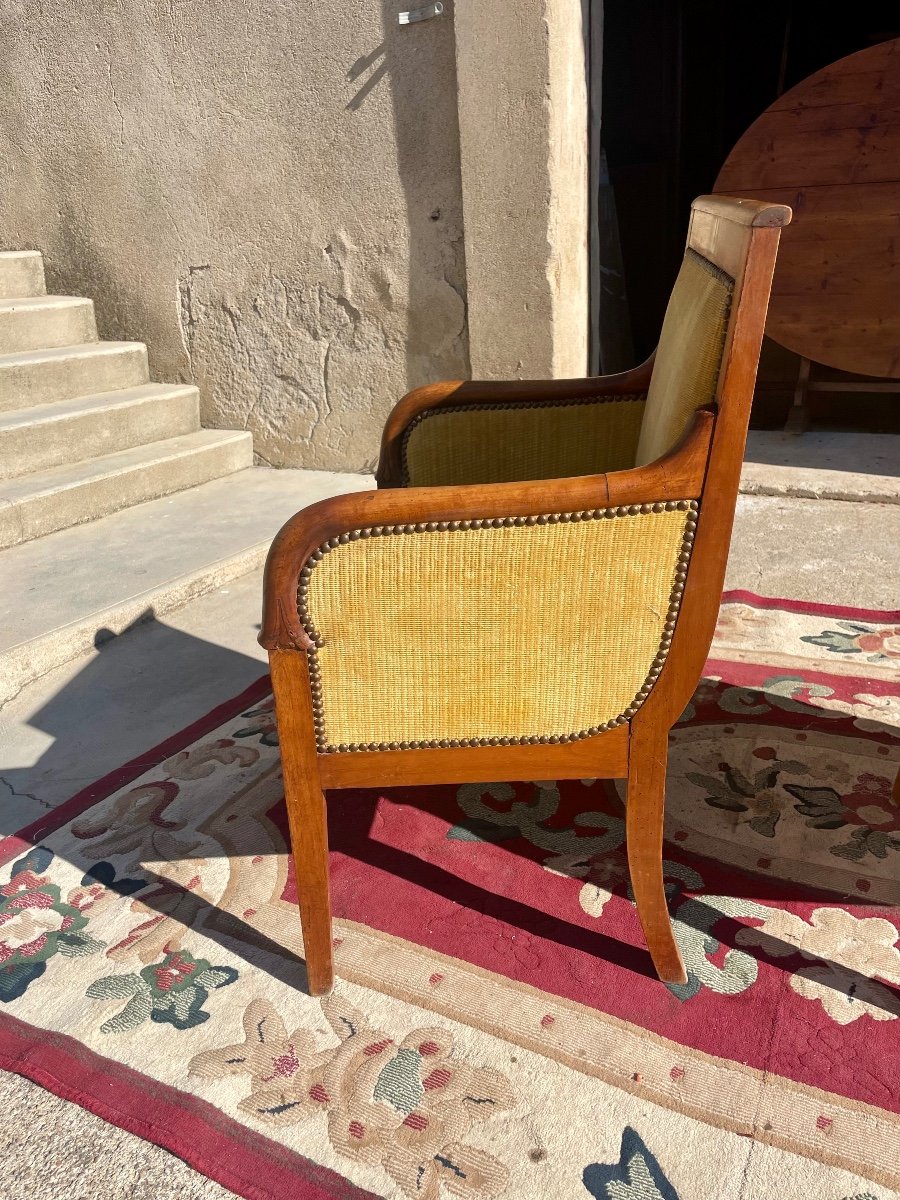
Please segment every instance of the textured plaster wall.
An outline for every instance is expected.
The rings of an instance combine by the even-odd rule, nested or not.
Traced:
[[[469,374],[452,3],[445,18],[404,28],[395,19],[405,0],[352,4],[319,0],[98,0],[6,0],[4,7],[4,86],[0,93],[0,238],[4,247],[44,250],[51,290],[94,297],[103,337],[147,341],[154,378],[199,383],[204,424],[251,429],[260,458],[268,463],[358,470],[373,465],[384,416],[403,391],[422,382]]]

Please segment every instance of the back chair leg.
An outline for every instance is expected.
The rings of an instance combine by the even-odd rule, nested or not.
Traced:
[[[309,993],[315,997],[332,991],[334,979],[328,857],[326,807],[317,764],[309,687],[305,658],[301,652],[274,650],[269,653],[281,753],[285,795],[304,943]]]
[[[687,977],[680,951],[674,937],[665,894],[662,859],[667,747],[667,730],[645,734],[633,725],[630,745],[626,819],[627,852],[632,886],[642,927],[650,954],[660,979],[670,983],[687,983]]]

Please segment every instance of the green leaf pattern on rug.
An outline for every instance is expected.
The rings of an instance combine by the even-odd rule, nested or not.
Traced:
[[[834,689],[825,685],[809,681],[799,675],[771,676],[758,686],[749,687],[736,685],[724,688],[717,696],[717,704],[723,711],[736,714],[757,716],[769,713],[776,709],[792,712],[807,714],[812,700],[828,699],[834,696]],[[815,704],[817,718],[838,719],[844,716],[843,712]],[[692,701],[678,722],[683,723],[696,715],[696,704]],[[703,693],[698,689],[695,699]]]
[[[790,789],[780,781],[782,774],[807,774],[809,767],[804,763],[789,759],[779,760],[774,747],[760,746],[753,751],[754,757],[768,765],[758,767],[750,776],[725,760],[718,764],[718,776],[695,772],[686,772],[686,778],[705,791],[704,801],[710,806],[737,813],[752,812],[753,816],[747,825],[758,835],[774,838],[783,809],[782,790]]]
[[[506,783],[460,785],[457,791],[457,803],[466,815],[467,820],[451,828],[447,834],[447,839],[498,842],[521,836],[533,845],[557,855],[577,853],[580,859],[614,849],[624,844],[625,830],[624,820],[600,811],[579,813],[575,818],[575,827],[553,828],[549,826],[560,806],[560,793],[557,781],[536,781],[530,798],[517,801],[515,788]],[[589,837],[578,829],[600,829],[597,835]],[[594,780],[581,781],[589,787]]]
[[[712,960],[720,952],[721,944],[711,931],[721,918],[756,917],[763,920],[769,911],[749,900],[733,897],[704,895],[670,901],[674,931],[683,957],[688,978],[687,984],[666,984],[667,988],[681,1000],[689,1000],[705,987],[718,994],[732,996],[740,994],[756,983],[758,976],[758,963],[752,955],[737,948],[728,948],[719,966]],[[677,873],[690,890],[699,890],[704,885],[701,877],[682,864],[663,862],[667,880]]]
[[[274,698],[270,697],[254,707],[242,713],[242,718],[252,718],[251,724],[240,728],[233,731],[233,737],[238,738],[259,738],[260,744],[269,747],[274,747],[279,745],[274,713]]]
[[[678,1194],[666,1177],[660,1165],[637,1132],[631,1126],[625,1126],[622,1135],[619,1163],[615,1164],[594,1163],[585,1168],[582,1178],[585,1187],[595,1200],[680,1200]]]
[[[793,806],[806,820],[808,827],[816,829],[840,829],[853,826],[849,840],[830,847],[830,853],[837,857],[859,862],[869,855],[884,860],[890,851],[900,851],[900,809],[892,801],[892,782],[885,776],[864,772],[856,778],[849,791],[843,794],[828,786],[809,787],[786,784],[783,789],[799,802]]]
[[[835,620],[836,629],[825,629],[819,634],[801,636],[800,641],[822,647],[831,653],[846,654],[865,654],[865,660],[871,663],[884,663],[900,658],[900,626],[880,626],[844,620]]]
[[[732,997],[750,989],[758,980],[759,962],[744,946],[757,946],[774,958],[798,952],[797,931],[817,940],[823,961],[801,967],[791,975],[792,989],[806,1000],[819,1001],[831,1020],[843,1025],[866,1014],[876,1020],[891,1020],[898,1014],[894,995],[871,975],[900,981],[893,959],[897,930],[888,922],[858,923],[846,932],[850,948],[843,966],[831,961],[841,955],[841,938],[831,945],[802,920],[780,939],[772,932],[781,912],[743,897],[685,894],[703,890],[704,878],[688,865],[665,859],[664,870],[671,914],[689,979],[685,985],[666,985],[680,1001],[688,1001],[705,990]],[[624,861],[617,852],[624,841],[624,822],[605,813],[582,812],[575,817],[577,827],[599,827],[602,831],[598,837],[585,836],[574,826],[552,826],[561,800],[555,781],[534,782],[531,797],[517,801],[515,788],[508,784],[464,785],[457,790],[457,801],[468,819],[446,836],[465,840],[473,826],[492,829],[489,841],[521,836],[541,849],[557,852],[543,863],[545,869],[584,880],[579,899],[582,909],[599,920],[616,887],[624,887],[633,902]],[[843,801],[832,789],[808,789],[781,782],[781,774],[808,774],[808,764],[791,759],[779,759],[775,747],[763,744],[752,752],[761,765],[750,777],[726,762],[718,763],[720,776],[687,772],[689,781],[708,790],[707,801],[714,807],[759,813],[749,826],[761,836],[774,837],[782,805],[775,792],[778,787],[796,797],[827,792],[832,809]],[[872,817],[871,805],[882,802],[885,819],[900,826],[900,811],[890,806],[888,781],[878,775],[860,776],[840,818],[841,823]],[[737,945],[724,951],[713,929],[722,919],[761,922],[740,931]],[[834,929],[841,920],[854,921],[844,910],[821,910],[813,916],[813,927],[820,916],[824,928]],[[871,839],[878,833],[867,828],[856,833]],[[806,959],[819,957],[806,942]]]
[[[107,1034],[121,1033],[134,1028],[149,1019],[157,1023],[168,1023],[178,1029],[188,1029],[207,1021],[210,1015],[203,1007],[211,991],[232,984],[239,976],[234,968],[222,966],[213,967],[208,960],[194,958],[186,950],[169,951],[161,962],[148,965],[138,974],[106,976],[91,982],[85,994],[92,999],[115,1000],[128,999],[125,1008],[101,1025],[100,1032]]]
[[[10,882],[0,887],[0,1003],[10,1003],[24,995],[28,988],[45,974],[49,962],[56,957],[75,958],[95,954],[107,947],[86,930],[91,917],[102,911],[122,893],[129,894],[145,886],[144,879],[116,880],[114,870],[108,862],[98,863],[83,877],[79,886],[70,889],[64,898],[60,887],[46,874],[54,859],[52,852],[40,845],[12,865]]]

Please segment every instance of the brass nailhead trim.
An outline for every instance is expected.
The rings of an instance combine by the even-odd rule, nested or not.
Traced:
[[[705,257],[692,247],[687,247],[685,251],[685,258],[689,258],[701,266],[712,276],[716,278],[732,291],[735,284],[735,279],[722,268]]]
[[[316,549],[300,573],[297,592],[298,613],[303,627],[315,645],[307,654],[316,742],[318,753],[340,753],[437,748],[483,747],[501,745],[562,744],[584,739],[615,728],[633,717],[645,701],[662,671],[671,643],[683,592],[697,523],[698,505],[696,501],[678,500],[657,503],[519,517],[489,518],[368,527],[329,539]],[[316,650],[325,645],[325,640],[315,628],[308,611],[308,591],[313,566],[332,550],[351,541],[375,537],[428,532],[457,532],[474,529],[555,523],[564,523],[640,515],[651,512],[682,511],[688,514],[659,648],[642,686],[622,713],[604,723],[572,733],[513,737],[489,737],[465,739],[436,739],[404,742],[345,744],[334,745],[328,742],[325,725],[321,675]]]
[[[555,400],[511,401],[504,403],[479,403],[439,406],[425,410],[414,417],[403,433],[401,445],[401,482],[403,486],[409,486],[410,479],[407,456],[408,442],[415,428],[431,417],[447,414],[454,414],[481,411],[512,411],[524,409],[559,408],[615,403],[632,403],[646,400],[646,391],[614,395],[603,395]]]

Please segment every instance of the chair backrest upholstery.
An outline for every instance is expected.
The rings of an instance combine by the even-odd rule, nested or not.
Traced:
[[[725,271],[688,246],[668,304],[645,406],[635,465],[641,466],[654,461],[672,449],[684,434],[696,409],[713,403],[722,362],[735,282]]]

